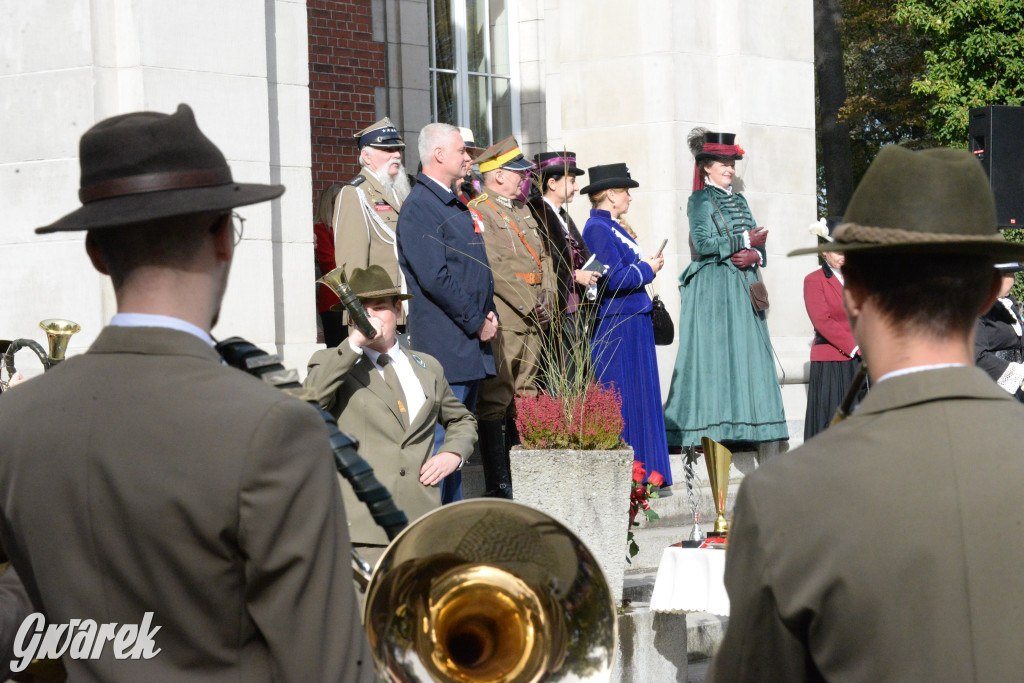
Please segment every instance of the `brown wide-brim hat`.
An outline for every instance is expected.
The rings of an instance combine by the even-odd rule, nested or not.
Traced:
[[[1024,259],[1024,245],[1006,241],[998,231],[994,199],[987,176],[978,160],[966,150],[942,148],[914,151],[892,145],[883,148],[869,167],[853,195],[840,225],[833,231],[833,242],[789,252],[788,256],[825,252],[855,252],[920,254],[937,253],[992,256],[998,262]]]
[[[198,128],[189,105],[180,104],[176,112],[170,115],[157,112],[138,112],[111,117],[92,126],[82,137],[80,143],[81,174],[79,196],[84,206],[53,223],[36,229],[37,233],[87,230],[125,226],[186,214],[225,212],[233,208],[275,199],[285,191],[284,186],[234,182],[230,169],[223,154]]]
[[[352,291],[360,301],[378,298],[393,297],[401,301],[413,298],[412,294],[402,292],[400,288],[394,285],[386,270],[381,265],[371,265],[365,269],[355,268],[348,278],[348,283]],[[339,303],[331,306],[331,311],[346,311],[344,304]]]

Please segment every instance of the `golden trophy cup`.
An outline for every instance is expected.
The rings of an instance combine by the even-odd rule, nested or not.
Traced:
[[[728,487],[732,452],[723,445],[707,437],[702,437],[702,444],[717,516],[713,532],[708,533],[708,537],[728,537],[729,525],[724,515]]]

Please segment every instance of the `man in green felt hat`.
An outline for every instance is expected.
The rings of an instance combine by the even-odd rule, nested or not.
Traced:
[[[877,156],[857,189],[831,243],[793,253],[836,251],[846,253],[844,303],[874,385],[853,416],[820,434],[792,454],[775,459],[745,478],[738,495],[725,578],[731,602],[730,624],[708,680],[724,681],[807,680],[1016,680],[1024,669],[1024,653],[1019,634],[1024,612],[1021,492],[1024,488],[1024,408],[973,363],[974,320],[989,308],[999,291],[1000,275],[993,264],[1022,259],[1024,246],[1007,242],[998,233],[993,195],[981,165],[966,151],[943,149],[916,151],[887,146]]]
[[[383,266],[372,265],[365,269],[355,269],[350,276],[350,287],[362,303],[377,334],[371,339],[362,334],[353,324],[347,339],[336,347],[316,351],[309,362],[309,373],[303,385],[316,389],[320,405],[337,417],[340,430],[358,439],[361,454],[373,468],[378,479],[389,489],[396,503],[412,521],[441,505],[440,481],[461,467],[473,452],[477,438],[476,418],[452,392],[439,361],[426,353],[409,351],[398,344],[396,330],[402,311],[402,302],[413,297],[394,284]],[[388,540],[383,529],[374,522],[366,505],[358,500],[349,482],[340,478],[352,542],[361,545],[386,547]],[[434,455],[434,433],[438,423],[445,429],[443,444]]]

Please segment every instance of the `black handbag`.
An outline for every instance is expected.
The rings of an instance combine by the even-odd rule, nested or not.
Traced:
[[[655,295],[652,299],[652,307],[651,316],[653,327],[654,340],[656,345],[664,346],[669,345],[673,342],[674,338],[675,326],[669,313],[659,295]]]

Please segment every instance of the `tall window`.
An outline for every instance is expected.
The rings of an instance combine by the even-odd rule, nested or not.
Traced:
[[[430,76],[433,120],[471,128],[479,145],[486,146],[515,132],[519,127],[515,19],[511,16],[516,0],[430,0]]]

